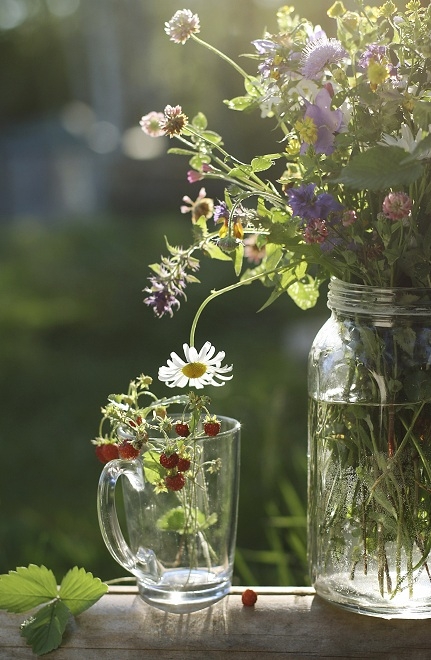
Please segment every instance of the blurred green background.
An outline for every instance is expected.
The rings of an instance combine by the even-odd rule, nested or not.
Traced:
[[[157,320],[142,301],[149,265],[164,253],[164,234],[172,244],[189,244],[191,220],[179,212],[183,194],[196,198],[201,184],[186,183],[187,161],[165,154],[169,140],[146,138],[138,126],[141,115],[179,103],[190,117],[200,110],[206,114],[211,128],[223,134],[227,150],[244,159],[276,150],[277,135],[270,121],[228,111],[221,100],[242,94],[242,84],[223,62],[191,42],[182,47],[171,43],[162,28],[180,6],[176,0],[0,0],[0,156],[3,170],[0,179],[0,427],[1,459],[0,504],[0,574],[27,563],[43,563],[60,575],[76,564],[107,580],[125,574],[106,551],[98,528],[95,496],[100,469],[90,441],[98,432],[99,412],[109,393],[125,391],[130,379],[143,372],[154,376],[172,351],[180,351],[197,307],[210,290],[235,280],[230,264],[203,262],[199,276],[202,284],[189,286],[188,301],[174,317]],[[323,291],[316,310],[301,313],[286,295],[264,312],[256,313],[269,294],[258,284],[222,296],[205,310],[198,328],[197,344],[209,339],[234,365],[234,380],[212,393],[214,410],[242,421],[242,475],[235,579],[238,584],[306,584],[306,358],[313,336],[328,314]],[[264,29],[276,30],[275,10],[280,3],[269,0],[189,0],[186,6],[200,14],[201,35],[232,56],[252,51],[250,40],[261,37]],[[326,3],[301,2],[301,13],[326,27]],[[208,196],[219,197],[222,191],[209,181],[206,186]],[[243,66],[254,72],[254,61],[242,61]]]

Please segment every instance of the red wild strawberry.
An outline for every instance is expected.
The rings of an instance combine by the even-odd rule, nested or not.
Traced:
[[[114,459],[119,457],[118,445],[111,443],[104,443],[96,446],[95,451],[97,457],[101,462],[105,464]]]
[[[162,466],[163,467],[167,469],[172,469],[177,466],[179,458],[178,453],[174,452],[171,454],[162,453],[160,456],[159,461]]]
[[[165,477],[165,484],[168,490],[177,491],[181,490],[185,484],[185,476],[179,472],[173,475],[169,475]]]
[[[242,594],[242,601],[243,605],[247,607],[251,607],[254,606],[257,600],[257,595],[255,591],[251,589],[246,589]]]
[[[139,455],[140,451],[133,446],[132,444],[127,441],[123,441],[118,447],[119,457],[126,460],[135,458]]]
[[[219,422],[215,419],[212,419],[204,423],[204,430],[206,435],[209,436],[216,436],[220,431],[221,426]]]
[[[178,422],[175,426],[175,430],[177,434],[178,435],[182,437],[188,437],[190,434],[190,430],[188,424],[184,422]]]
[[[178,460],[177,466],[176,466],[178,471],[181,472],[185,472],[190,468],[191,462],[189,459],[182,457],[181,456]]]

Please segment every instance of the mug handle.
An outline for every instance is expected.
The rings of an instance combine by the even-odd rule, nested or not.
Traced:
[[[115,560],[128,571],[137,577],[141,577],[148,572],[149,555],[152,555],[152,564],[154,560],[154,553],[150,550],[144,552],[147,556],[144,562],[135,555],[124,538],[118,518],[116,507],[115,493],[118,479],[122,476],[126,477],[138,498],[145,488],[145,482],[141,458],[129,460],[115,459],[105,465],[100,476],[98,487],[97,506],[99,523],[103,539],[109,551]]]

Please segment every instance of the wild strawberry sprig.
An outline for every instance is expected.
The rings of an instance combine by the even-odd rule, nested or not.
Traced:
[[[97,458],[105,464],[114,459],[132,460],[142,455],[144,465],[151,461],[151,470],[159,475],[153,484],[157,492],[181,491],[188,484],[196,480],[198,472],[203,468],[214,472],[220,468],[216,460],[205,466],[200,465],[196,441],[205,436],[215,437],[220,431],[221,425],[216,416],[211,414],[208,408],[210,401],[208,397],[191,393],[186,396],[181,396],[159,399],[149,390],[152,380],[149,376],[141,375],[130,383],[126,394],[109,395],[108,405],[102,409],[103,416],[100,427],[100,435],[93,442]],[[180,403],[185,406],[178,422],[168,415],[169,406]],[[143,395],[150,397],[151,403],[144,407],[141,402]],[[103,427],[109,422],[109,433],[103,433]]]

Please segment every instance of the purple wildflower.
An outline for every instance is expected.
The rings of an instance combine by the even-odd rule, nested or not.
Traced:
[[[217,224],[221,222],[224,222],[229,220],[230,213],[226,203],[222,201],[214,207],[214,214],[213,212],[214,223]]]
[[[284,81],[286,78],[290,79],[294,74],[296,77],[297,65],[300,54],[293,50],[293,43],[291,37],[285,33],[280,35],[270,35],[266,38],[256,40],[252,42],[256,49],[259,55],[265,56],[263,60],[258,66],[258,70],[264,80]]]
[[[347,52],[338,40],[333,38],[329,39],[325,35],[321,37],[310,41],[304,49],[301,56],[301,73],[308,79],[318,79],[322,75],[325,68],[330,64],[336,63],[347,57]]]
[[[334,150],[334,143],[335,133],[342,131],[344,129],[343,122],[343,112],[339,109],[331,110],[331,96],[329,92],[326,88],[322,88],[317,94],[314,103],[305,100],[306,108],[304,119],[309,118],[313,120],[317,128],[317,139],[313,145],[315,152],[330,155]],[[301,146],[301,153],[305,153],[310,145],[304,142]]]
[[[161,318],[165,314],[169,314],[172,318],[174,309],[180,307],[179,297],[185,298],[185,288],[188,283],[197,280],[188,274],[187,270],[196,271],[199,267],[199,262],[195,259],[185,254],[178,253],[175,257],[169,258],[163,258],[161,263],[152,267],[155,274],[148,278],[151,286],[144,289],[144,292],[150,294],[144,299],[144,303],[153,308],[156,317]]]
[[[310,184],[304,184],[297,188],[292,188],[287,191],[288,200],[293,212],[294,216],[297,216],[306,221],[318,219],[327,220],[330,215],[338,212],[343,209],[342,205],[329,193],[325,193],[315,194],[316,185],[312,183]]]
[[[387,50],[386,46],[377,44],[370,44],[359,59],[358,64],[362,69],[367,69],[371,61],[381,63],[386,57]]]

